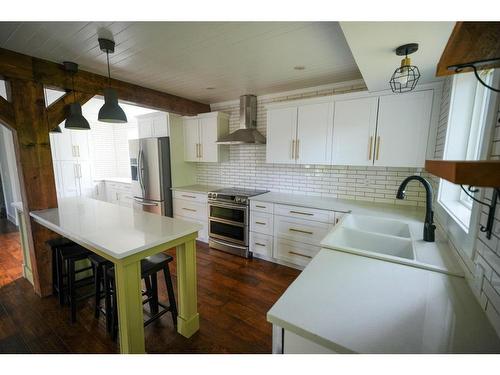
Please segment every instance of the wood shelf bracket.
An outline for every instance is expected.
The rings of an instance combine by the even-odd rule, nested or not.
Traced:
[[[480,227],[480,231],[486,233],[486,238],[491,240],[491,236],[495,218],[496,207],[498,202],[500,198],[500,188],[497,187],[493,189],[491,204],[481,201],[472,195],[480,190],[472,186],[464,187],[464,185],[460,185],[465,194],[471,198],[471,199],[480,204],[488,207],[488,215],[487,222],[486,226],[482,225]]]

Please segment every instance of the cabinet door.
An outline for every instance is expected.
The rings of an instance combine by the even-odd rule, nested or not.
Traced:
[[[374,165],[379,166],[410,167],[424,167],[432,107],[433,90],[385,96],[380,97],[375,152],[375,160]]]
[[[200,147],[200,151],[201,161],[206,162],[218,162],[218,147],[220,147],[216,143],[218,136],[218,121],[217,117],[211,117],[207,118],[201,118],[199,121]]]
[[[164,113],[159,113],[157,116],[153,117],[152,122],[152,136],[155,137],[165,137],[169,136],[169,132],[168,115]]]
[[[85,130],[71,130],[71,139],[73,147],[73,151],[76,157],[80,160],[90,160],[89,141],[89,132]]]
[[[269,109],[267,113],[267,134],[266,157],[266,163],[295,163],[295,146],[297,123],[297,107],[285,108]]]
[[[53,160],[54,179],[55,179],[57,197],[63,197],[63,187],[61,173],[61,168],[60,166],[61,162],[57,160]]]
[[[79,195],[79,182],[77,176],[78,176],[77,165],[74,161],[60,161],[59,165],[60,169],[61,195],[63,197],[71,197]]]
[[[297,123],[297,134],[296,153],[297,163],[302,164],[331,164],[331,159],[333,124],[333,102],[329,103],[321,103],[298,106]]]
[[[375,133],[377,119],[378,97],[340,101],[336,101],[334,111],[333,142],[333,151],[332,164],[339,165],[373,165]]]
[[[95,188],[92,176],[92,171],[90,162],[86,161],[79,161],[77,167],[78,177],[80,188],[80,195],[86,197],[92,197],[94,194],[94,190]]]
[[[138,118],[138,132],[139,138],[148,138],[153,137],[153,121],[151,117],[147,117],[143,118]]]
[[[58,160],[73,161],[76,157],[76,151],[73,145],[72,134],[73,130],[65,129],[63,125],[61,127],[62,133],[54,134],[54,138],[56,151],[55,153],[57,156]]]
[[[184,161],[198,161],[199,139],[199,123],[198,119],[184,119]]]

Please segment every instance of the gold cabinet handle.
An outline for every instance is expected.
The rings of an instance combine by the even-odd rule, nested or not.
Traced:
[[[296,141],[296,149],[295,158],[298,159],[299,159],[300,143],[299,144],[300,140],[298,138]]]
[[[256,221],[255,224],[264,225],[266,225],[266,223],[262,222],[260,222]]]
[[[199,146],[200,152],[200,156],[198,157],[202,158],[203,156],[203,148],[201,147],[204,145],[200,143]]]
[[[255,245],[265,247],[266,245],[261,243],[255,242]]]
[[[198,143],[196,143],[195,146],[196,158],[200,157],[197,155],[199,155],[198,150]]]
[[[379,154],[380,148],[381,139],[380,136],[378,136],[376,148],[376,160],[380,159],[379,158]]]
[[[373,140],[373,136],[370,136],[369,141],[369,145],[368,160],[371,160],[372,158],[372,152]]]
[[[187,208],[183,208],[185,207],[181,208],[186,211],[195,212],[198,210]]]
[[[306,234],[313,235],[313,232],[309,231],[301,230],[302,229],[289,228],[289,231],[301,233]]]
[[[291,150],[292,155],[292,159],[296,160],[295,159],[295,144],[296,140],[294,138],[292,141],[292,152]]]
[[[308,216],[314,216],[314,214],[312,213],[308,213],[296,211],[288,211],[292,214],[298,214]]]
[[[312,259],[312,257],[311,256],[299,253],[293,251],[289,251],[288,253],[294,255],[300,256],[306,258]]]
[[[197,197],[190,195],[185,195],[183,194],[180,196],[188,198],[194,199]]]

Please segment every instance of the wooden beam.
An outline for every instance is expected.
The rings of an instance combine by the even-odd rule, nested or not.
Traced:
[[[10,127],[13,128],[15,127],[15,121],[14,110],[12,104],[4,98],[0,96],[0,122],[1,122]]]
[[[71,75],[64,70],[62,65],[0,48],[0,75],[13,79],[35,81],[48,86],[58,87],[67,90],[72,89]],[[110,85],[116,90],[121,101],[150,108],[174,113],[182,115],[193,115],[205,112],[210,112],[210,106],[205,104],[162,92],[115,79],[111,79]],[[74,77],[74,83],[75,91],[95,95],[103,95],[103,89],[108,87],[108,77],[81,70]]]
[[[442,54],[436,70],[436,76],[443,76],[455,74],[455,70],[448,70],[448,66],[467,63],[489,59],[500,58],[500,22],[457,22]],[[483,68],[487,68],[500,67],[500,60],[495,63]],[[464,69],[463,72],[471,71],[471,69]]]
[[[11,80],[12,103],[16,122],[14,137],[16,152],[20,175],[20,184],[24,208],[25,221],[30,234],[28,240],[34,281],[35,293],[44,296],[52,294],[51,255],[45,244],[46,240],[54,238],[55,234],[31,220],[29,216],[30,211],[57,207],[56,189],[49,140],[49,135],[45,115],[45,106],[43,84],[32,81]]]
[[[47,109],[48,120],[50,129],[54,128],[58,125],[65,120],[68,114],[68,105],[76,101],[79,102],[82,106],[87,102],[94,96],[86,93],[76,92],[68,92],[63,96],[49,106]]]

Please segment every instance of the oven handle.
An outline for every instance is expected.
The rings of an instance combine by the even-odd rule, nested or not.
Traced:
[[[210,240],[219,244],[236,248],[244,250],[247,250],[247,247],[243,246],[237,245],[233,243],[226,242],[215,239],[212,237],[211,236]]]
[[[209,216],[209,221],[219,222],[222,223],[235,226],[242,227],[244,227],[243,228],[247,226],[246,223],[240,223],[232,221]]]
[[[237,209],[243,211],[248,211],[248,206],[244,205],[233,205],[228,203],[224,203],[217,201],[218,202],[213,201],[209,201],[209,206]]]

